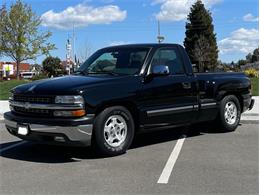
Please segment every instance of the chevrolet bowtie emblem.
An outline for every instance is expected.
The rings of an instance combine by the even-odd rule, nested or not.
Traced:
[[[24,105],[25,109],[29,109],[31,106],[32,105],[28,102],[24,102],[26,103]]]

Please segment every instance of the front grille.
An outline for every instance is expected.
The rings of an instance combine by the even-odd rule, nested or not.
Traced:
[[[25,115],[34,116],[52,116],[52,111],[48,110],[40,109],[28,109],[20,107],[14,107],[13,109],[16,113]]]
[[[14,95],[14,101],[23,102],[38,103],[52,103],[54,102],[54,98],[50,97],[38,96],[30,96],[18,95]]]
[[[43,104],[51,104],[55,102],[55,101],[54,97],[48,96],[27,95],[22,95],[14,94],[14,98],[13,96],[14,101],[19,102],[25,102]],[[36,117],[43,117],[41,116],[47,117],[51,117],[53,112],[49,110],[43,109],[35,109],[29,108],[29,109],[22,107],[14,106],[12,110],[14,112],[18,114],[19,114]]]

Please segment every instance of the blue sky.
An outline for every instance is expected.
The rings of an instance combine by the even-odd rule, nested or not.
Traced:
[[[166,37],[165,42],[182,44],[185,36],[185,28],[186,16],[190,6],[196,0],[23,0],[30,5],[37,14],[42,16],[43,22],[41,28],[42,31],[50,30],[53,34],[50,41],[56,44],[57,50],[52,51],[51,55],[60,57],[63,61],[66,57],[66,41],[69,35],[72,35],[72,27],[74,23],[76,36],[75,52],[78,57],[84,58],[88,47],[92,52],[98,49],[110,45],[126,43],[151,43],[156,42],[157,28],[157,19],[161,20],[161,34]],[[220,60],[227,62],[236,61],[239,59],[244,58],[246,54],[258,46],[258,33],[259,29],[258,14],[258,0],[204,0],[205,5],[212,13],[220,52],[219,55]],[[35,62],[40,63],[44,58],[44,56],[38,58]],[[6,0],[7,6],[14,2]]]

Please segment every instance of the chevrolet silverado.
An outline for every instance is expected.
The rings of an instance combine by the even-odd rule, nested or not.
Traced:
[[[136,133],[146,130],[167,128],[207,121],[211,121],[219,125],[219,129],[226,131],[234,131],[239,124],[241,113],[253,107],[254,101],[251,97],[251,82],[243,73],[194,73],[190,60],[184,48],[176,44],[135,44],[109,47],[100,49],[87,59],[73,75],[41,80],[18,86],[11,90],[10,107],[11,111],[4,114],[6,128],[12,134],[22,139],[49,144],[58,144],[80,146],[93,146],[100,152],[107,155],[116,155],[124,153],[129,147]]]

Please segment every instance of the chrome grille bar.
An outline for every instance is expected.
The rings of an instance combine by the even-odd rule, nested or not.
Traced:
[[[83,109],[84,107],[84,105],[82,104],[71,104],[73,105],[65,104],[42,104],[26,102],[10,101],[10,106],[17,107],[19,107],[27,109],[37,109],[54,110],[72,110]]]

